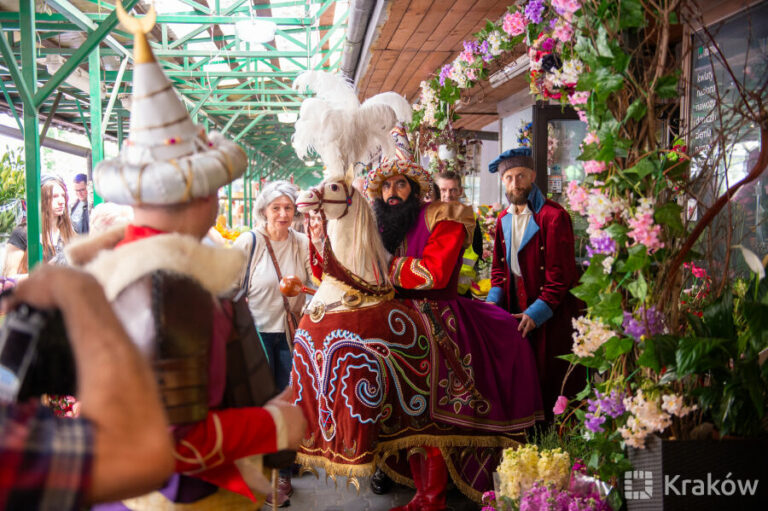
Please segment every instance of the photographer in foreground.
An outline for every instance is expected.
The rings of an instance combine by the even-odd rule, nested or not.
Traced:
[[[49,409],[36,401],[0,406],[0,509],[79,509],[83,504],[137,495],[160,486],[174,469],[168,426],[152,375],[146,363],[130,340],[106,299],[101,287],[93,277],[73,269],[41,265],[2,302],[3,312],[9,312],[23,303],[38,309],[60,309],[77,368],[78,395],[81,405],[81,417],[76,419],[55,418]]]

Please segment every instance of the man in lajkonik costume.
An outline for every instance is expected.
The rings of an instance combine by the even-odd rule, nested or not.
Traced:
[[[492,287],[485,301],[501,306],[519,319],[521,331],[530,341],[535,352],[545,412],[549,420],[553,419],[552,410],[559,395],[574,396],[584,388],[586,377],[583,367],[577,366],[563,383],[569,371],[569,363],[557,356],[571,353],[573,327],[572,319],[579,316],[584,304],[569,292],[577,285],[579,277],[574,254],[574,235],[570,215],[561,205],[546,198],[536,184],[530,148],[518,148],[503,152],[488,166],[491,173],[498,172],[510,204],[497,218],[491,276]]]
[[[307,211],[317,207],[330,219],[322,261],[322,281],[299,325],[294,341],[292,384],[296,403],[304,409],[309,425],[297,457],[303,465],[324,468],[331,476],[366,476],[379,467],[399,482],[417,487],[416,497],[404,508],[410,511],[437,511],[445,509],[445,491],[449,477],[464,494],[480,503],[482,492],[492,488],[492,474],[499,462],[502,449],[519,445],[525,429],[542,417],[535,363],[529,344],[515,332],[516,322],[504,311],[480,302],[462,304],[456,296],[460,256],[475,224],[470,209],[460,205],[436,203],[428,207],[422,203],[432,184],[428,173],[412,161],[402,127],[392,132],[398,120],[408,122],[412,110],[405,98],[388,91],[360,103],[354,90],[341,77],[313,71],[298,76],[293,88],[308,88],[317,95],[303,101],[293,140],[298,156],[305,157],[311,147],[325,162],[324,181],[317,188],[303,192],[297,203]],[[381,188],[401,178],[397,185],[408,205],[406,214],[400,214],[401,204],[386,206],[392,209],[382,228],[408,224],[389,249],[393,252],[408,237],[394,258],[387,252],[368,204],[352,186],[351,167],[380,150],[385,160],[368,175],[367,192],[369,199],[381,198]],[[350,261],[349,248],[363,244],[371,249]],[[336,259],[334,247],[348,266]],[[390,299],[398,291],[404,300]],[[350,268],[359,263],[355,274]]]
[[[276,398],[263,407],[226,407],[240,399],[234,395],[253,382],[234,380],[230,354],[248,352],[234,333],[233,301],[223,298],[237,282],[245,258],[239,251],[205,246],[200,241],[213,224],[218,208],[217,189],[242,175],[248,163],[242,149],[215,132],[209,137],[195,126],[152,53],[145,36],[154,24],[154,9],[141,21],[127,16],[118,1],[121,22],[136,36],[133,98],[130,135],[117,158],[101,162],[94,171],[95,190],[108,201],[135,207],[134,223],[72,245],[67,252],[70,262],[87,270],[98,279],[131,338],[153,364],[175,441],[176,473],[161,491],[121,502],[96,506],[97,510],[254,509],[264,500],[253,490],[270,491],[261,474],[257,455],[297,446],[305,425],[300,410]]]
[[[497,435],[498,440],[510,438],[543,417],[533,352],[528,344],[517,332],[517,323],[509,314],[486,304],[460,297],[457,291],[462,252],[470,242],[476,224],[471,208],[459,203],[423,202],[431,187],[431,179],[428,173],[413,161],[404,128],[400,124],[393,132],[397,149],[395,158],[386,160],[368,174],[365,189],[371,199],[385,246],[394,256],[390,268],[390,278],[396,289],[396,296],[414,308],[429,328],[440,356],[431,376],[430,417],[435,423],[471,432],[475,435]],[[492,473],[500,460],[501,448],[464,447],[443,442],[438,435],[421,442],[423,448],[401,453],[399,461],[394,456],[386,458],[382,468],[396,480],[415,483],[416,494],[411,503],[397,510],[440,510],[445,508],[445,486],[449,475],[464,493],[477,499],[482,491],[492,488]]]

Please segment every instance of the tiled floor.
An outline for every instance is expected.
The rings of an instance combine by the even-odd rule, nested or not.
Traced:
[[[320,471],[320,477],[309,474],[293,478],[294,494],[291,498],[291,506],[283,509],[291,511],[387,511],[393,507],[406,504],[414,494],[414,489],[397,486],[387,495],[376,495],[371,492],[369,485],[369,479],[360,479],[360,493],[352,486],[346,487],[346,478],[339,478],[336,483],[330,479],[326,480],[324,471]],[[480,507],[470,501],[456,490],[452,489],[448,494],[447,504],[450,511],[477,511]],[[261,511],[272,511],[271,505],[264,505]]]

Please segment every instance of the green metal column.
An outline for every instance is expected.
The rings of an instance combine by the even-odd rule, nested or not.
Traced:
[[[122,149],[124,135],[123,130],[123,116],[121,112],[118,112],[117,121],[117,138],[118,150]]]
[[[249,192],[248,188],[249,188],[250,179],[247,171],[243,178],[244,185],[243,200],[244,209],[243,220],[243,225],[246,226],[249,224],[249,204],[248,200]],[[249,166],[250,168],[250,161]]]
[[[104,159],[104,145],[101,126],[103,113],[100,74],[100,49],[98,44],[89,55],[90,104],[90,118],[91,130],[90,128],[92,155],[92,168],[95,169],[97,164]],[[94,206],[103,202],[103,200],[94,190]]]
[[[252,180],[253,162],[254,155],[252,151],[249,158],[249,168],[250,170],[249,175],[251,176],[249,182],[249,217],[248,222],[249,228],[253,228],[253,187],[251,181]]]
[[[227,219],[229,228],[233,227],[232,222],[232,183],[227,184]]]
[[[30,270],[43,259],[41,239],[40,180],[40,152],[39,125],[37,111],[34,105],[25,101],[23,111],[25,154],[25,167],[27,210],[27,230],[28,266]],[[22,78],[30,94],[34,95],[37,90],[37,77],[35,25],[35,0],[20,0],[21,65],[22,69]]]

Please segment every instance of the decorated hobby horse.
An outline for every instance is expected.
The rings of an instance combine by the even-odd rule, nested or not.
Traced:
[[[296,403],[302,407],[310,424],[297,458],[304,465],[324,468],[330,476],[370,476],[378,464],[401,483],[414,484],[405,457],[422,446],[440,447],[452,479],[459,489],[475,501],[492,485],[491,475],[502,447],[517,445],[522,429],[534,423],[538,410],[525,410],[487,399],[495,382],[477,374],[472,365],[473,349],[456,343],[449,324],[446,332],[437,327],[432,311],[420,312],[413,304],[394,300],[394,289],[388,277],[391,256],[383,246],[370,205],[351,184],[350,164],[369,157],[370,148],[380,148],[384,154],[393,149],[389,132],[402,112],[411,109],[404,99],[392,93],[382,94],[360,105],[350,87],[332,75],[312,71],[297,78],[298,87],[311,87],[319,97],[304,100],[293,143],[302,158],[310,147],[326,162],[325,179],[319,186],[301,194],[296,204],[301,212],[320,211],[327,232],[322,257],[322,281],[300,323],[294,341],[292,383]],[[528,374],[520,380],[520,388],[527,387]]]

